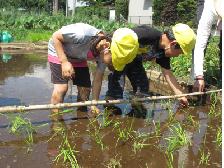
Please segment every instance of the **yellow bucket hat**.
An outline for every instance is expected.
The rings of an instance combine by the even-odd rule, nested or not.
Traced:
[[[195,45],[196,39],[196,35],[192,29],[187,25],[185,24],[180,23],[176,24],[176,25],[172,27],[173,33],[175,37],[176,40],[180,46],[184,54],[186,54],[191,53],[191,52]]]
[[[112,62],[115,69],[115,70],[120,71],[121,71],[124,69],[125,65],[133,61],[133,60],[136,56],[139,48],[138,38],[136,33],[132,30],[128,28],[120,28],[116,30],[113,35],[111,44]]]

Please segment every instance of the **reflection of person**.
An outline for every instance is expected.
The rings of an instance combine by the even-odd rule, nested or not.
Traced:
[[[122,98],[123,94],[123,89],[121,85],[121,76],[125,73],[131,82],[134,92],[136,92],[138,88],[140,92],[148,92],[148,80],[144,69],[142,63],[142,58],[146,60],[153,60],[161,66],[164,75],[167,81],[175,94],[183,94],[178,84],[176,79],[171,71],[170,62],[170,57],[174,57],[179,55],[183,53],[185,54],[190,53],[195,43],[195,35],[192,29],[188,25],[184,24],[178,24],[173,26],[171,30],[167,30],[167,31],[163,33],[153,28],[146,26],[139,26],[132,29],[125,28],[121,28],[117,30],[113,33],[112,41],[103,40],[99,42],[96,48],[99,50],[100,56],[104,63],[108,65],[109,69],[114,69],[109,76],[108,89],[107,95],[111,98]],[[100,93],[101,82],[102,81],[98,80],[97,85],[98,90],[93,93],[93,99],[98,99],[99,91]],[[186,97],[179,98],[183,106],[187,106],[188,102]],[[92,109],[97,109],[96,106],[92,106]],[[149,45],[151,49],[149,53]],[[140,55],[144,55],[143,57],[138,56]]]
[[[223,14],[224,9],[223,8],[224,5],[222,0],[206,0],[204,4],[204,8],[199,22],[197,32],[197,37],[194,52],[194,75],[195,79],[194,88],[196,88],[200,91],[203,91],[204,89],[205,84],[203,74],[203,68],[204,50],[205,50],[212,27],[213,23],[218,19],[218,24],[217,22],[218,30],[220,30],[220,42],[219,46],[220,50],[220,72],[222,68],[221,63],[222,65],[222,46],[222,36],[221,25]]]
[[[78,23],[64,26],[59,30],[54,33],[52,37],[49,41],[48,48],[48,59],[50,66],[51,72],[51,76],[54,87],[51,99],[52,104],[62,103],[64,101],[64,97],[68,89],[68,80],[72,79],[74,85],[77,85],[78,92],[77,101],[86,101],[89,97],[91,84],[89,70],[87,63],[87,59],[88,55],[90,48],[92,41],[103,35],[101,31],[94,27],[90,25],[82,23]]]

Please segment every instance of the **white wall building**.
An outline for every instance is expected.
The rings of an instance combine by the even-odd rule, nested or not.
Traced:
[[[129,10],[128,21],[129,23],[140,24],[145,24],[152,25],[152,14],[153,14],[152,10],[153,0],[130,0],[129,3]]]
[[[86,2],[84,2],[81,0],[67,0],[68,6],[68,10],[73,10],[75,6],[76,7],[87,6]]]

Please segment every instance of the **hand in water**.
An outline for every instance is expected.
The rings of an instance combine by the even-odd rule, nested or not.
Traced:
[[[93,105],[95,106],[91,106],[90,109],[89,114],[91,117],[95,117],[100,114],[100,110],[97,106]]]
[[[189,104],[187,98],[185,97],[181,97],[177,99],[181,102],[179,104],[181,108],[189,107],[188,106]]]

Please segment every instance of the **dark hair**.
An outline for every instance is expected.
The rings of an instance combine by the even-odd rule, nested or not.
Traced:
[[[176,40],[172,30],[168,29],[170,30],[165,30],[164,32],[169,40]]]
[[[107,34],[109,35],[99,36],[94,36],[91,41],[90,49],[92,52],[94,57],[95,57],[99,56],[99,52],[96,48],[97,44],[102,40],[106,39],[106,41],[111,42],[111,35]]]
[[[176,40],[172,30],[168,29],[169,30],[165,30],[164,33],[165,35],[166,33],[167,38],[170,40]],[[175,49],[181,49],[180,45],[177,43],[176,42]]]

